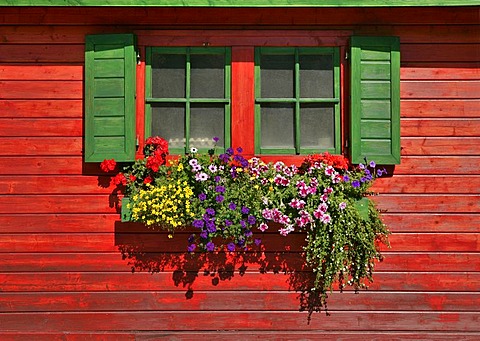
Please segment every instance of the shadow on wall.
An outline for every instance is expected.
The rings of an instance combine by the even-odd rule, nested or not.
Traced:
[[[194,231],[190,229],[176,233],[173,238],[169,238],[169,232],[150,229],[139,223],[131,223],[115,222],[115,244],[132,272],[165,273],[172,273],[172,283],[177,287],[186,289],[185,296],[186,300],[193,298],[195,281],[201,276],[210,277],[212,289],[221,288],[222,282],[233,280],[236,277],[243,277],[247,272],[259,274],[261,281],[268,281],[272,274],[285,277],[285,288],[298,293],[299,311],[307,311],[311,313],[322,310],[320,298],[318,294],[309,290],[313,284],[315,278],[312,271],[305,266],[301,247],[305,239],[305,234],[292,234],[287,238],[280,236],[276,231],[262,234],[262,245],[254,246],[247,251],[243,250],[234,252],[186,253],[188,236]],[[258,288],[267,292],[268,288]],[[267,277],[262,278],[262,274]]]

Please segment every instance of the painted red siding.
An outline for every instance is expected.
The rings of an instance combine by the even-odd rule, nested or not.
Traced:
[[[390,340],[427,339],[476,340],[480,338],[480,129],[480,34],[478,8],[330,9],[184,9],[2,8],[0,15],[0,254],[0,332],[2,340],[38,340],[83,339],[122,340],[166,338],[218,340],[235,335],[239,339],[363,339]],[[315,313],[308,325],[307,312],[300,312],[299,289],[304,279],[290,270],[302,270],[301,246],[304,236],[297,235],[287,240],[272,232],[265,239],[266,255],[253,254],[239,258],[216,255],[191,258],[184,255],[185,241],[181,233],[172,239],[134,224],[120,224],[116,207],[118,203],[96,165],[82,163],[83,133],[83,70],[85,34],[164,28],[268,29],[277,28],[351,30],[356,34],[399,35],[401,42],[401,129],[402,161],[391,178],[380,179],[374,187],[380,194],[376,199],[391,230],[391,249],[385,251],[385,261],[379,264],[369,291],[332,293],[329,300],[330,316]]]

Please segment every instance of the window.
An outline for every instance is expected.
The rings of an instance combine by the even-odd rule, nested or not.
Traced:
[[[230,54],[228,48],[165,48],[153,47],[147,49],[146,64],[146,87],[145,136],[161,136],[168,141],[171,153],[186,153],[192,145],[201,151],[205,151],[212,147],[212,137],[216,136],[220,138],[218,147],[230,146]]]
[[[222,148],[243,146],[245,156],[259,155],[268,160],[299,161],[303,154],[325,152],[349,154],[353,163],[363,162],[365,157],[380,164],[398,164],[400,160],[399,72],[400,68],[399,41],[397,37],[351,37],[351,32],[344,31],[270,30],[251,31],[247,30],[198,31],[138,31],[138,37],[132,34],[87,36],[85,62],[85,162],[96,162],[112,157],[120,161],[132,161],[140,151],[146,136],[160,135],[169,140],[171,153],[185,153],[192,146],[204,151],[212,147],[212,137],[219,136]]]
[[[340,153],[340,64],[338,48],[257,48],[255,56],[255,90],[256,113],[255,128],[256,132],[255,151],[259,154],[301,154],[314,153],[320,150],[335,153]]]

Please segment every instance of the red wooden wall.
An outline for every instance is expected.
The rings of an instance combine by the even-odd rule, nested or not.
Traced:
[[[171,338],[186,339],[223,339],[234,335],[239,339],[366,339],[389,340],[419,339],[480,340],[480,71],[479,8],[332,9],[242,9],[0,8],[0,334],[2,340],[102,339],[106,340]],[[264,239],[268,253],[235,258],[219,255],[203,258],[184,258],[185,240],[181,235],[172,240],[138,226],[117,223],[116,199],[97,169],[82,163],[84,35],[125,31],[159,28],[265,28],[352,29],[356,34],[399,35],[401,40],[401,129],[402,161],[391,178],[379,180],[375,188],[380,192],[377,201],[392,232],[390,250],[385,250],[385,261],[379,264],[369,291],[333,293],[329,301],[330,316],[314,313],[308,325],[308,312],[299,312],[302,302],[297,291],[303,284],[302,272],[292,273],[291,269],[302,269],[301,234],[285,240],[273,233]]]

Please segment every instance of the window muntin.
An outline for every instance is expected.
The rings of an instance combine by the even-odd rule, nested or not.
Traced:
[[[313,48],[296,48],[263,47],[255,49],[255,154],[303,154],[327,151],[334,153],[340,153],[340,66],[339,49],[323,47]]]
[[[213,146],[212,137],[216,136],[220,138],[217,147],[222,148],[230,146],[230,66],[231,62],[230,49],[224,48],[170,47],[166,48],[158,47],[149,47],[146,52],[146,91],[145,132],[146,136],[162,136],[168,141],[171,153],[176,154],[188,152],[191,147],[195,147],[204,152]]]

